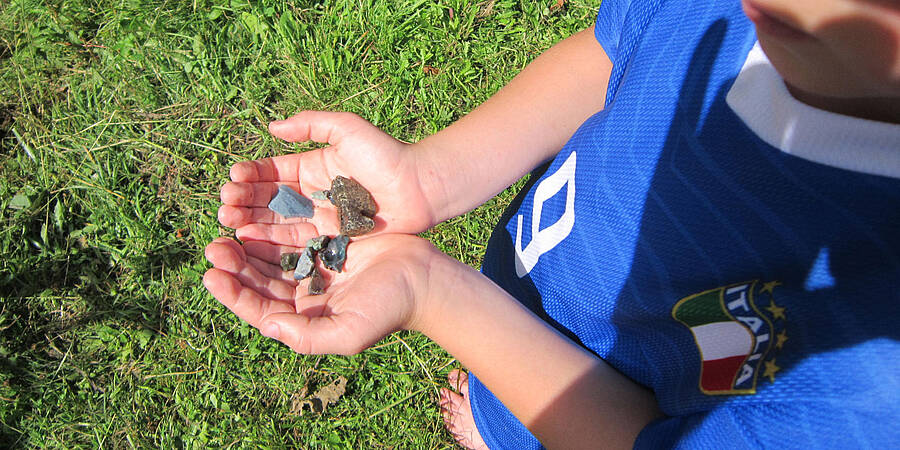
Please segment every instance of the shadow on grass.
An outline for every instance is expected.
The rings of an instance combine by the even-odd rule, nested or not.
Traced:
[[[21,444],[27,433],[25,424],[32,415],[46,414],[47,410],[37,411],[37,405],[47,408],[45,396],[49,386],[66,382],[67,397],[79,397],[76,391],[88,389],[99,396],[106,392],[107,374],[103,371],[110,366],[105,356],[94,351],[78,349],[86,338],[95,338],[95,330],[72,333],[89,329],[98,324],[108,324],[117,329],[146,330],[156,335],[163,325],[166,304],[161,298],[139,294],[140,290],[118,293],[128,279],[145,280],[152,274],[159,276],[166,267],[176,267],[189,262],[194,255],[184,248],[147,254],[128,260],[129,269],[115,265],[108,253],[93,247],[81,247],[62,256],[40,258],[32,264],[22,262],[0,281],[0,291],[4,299],[0,312],[0,371],[3,375],[3,387],[6,392],[12,391],[12,399],[7,399],[0,429],[0,447],[10,448]],[[114,351],[117,344],[113,342],[107,348]],[[64,248],[68,244],[56,242]]]
[[[13,148],[12,142],[6,142],[7,137],[12,138],[10,131],[13,121],[13,110],[11,105],[0,103],[0,153],[5,153]]]

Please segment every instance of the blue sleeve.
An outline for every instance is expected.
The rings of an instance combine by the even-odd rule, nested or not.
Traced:
[[[604,0],[600,5],[594,31],[596,39],[601,45],[611,61],[615,61],[622,31],[623,26],[627,12],[630,6],[631,0]]]
[[[734,404],[695,414],[677,417],[667,417],[654,421],[642,430],[635,443],[635,449],[677,448],[682,449],[711,448],[747,449],[766,448],[797,449],[822,448],[882,448],[890,442],[900,442],[900,430],[893,421],[897,416],[896,407],[891,405],[879,405],[866,401],[851,401],[834,399],[817,402],[775,402],[763,404]]]

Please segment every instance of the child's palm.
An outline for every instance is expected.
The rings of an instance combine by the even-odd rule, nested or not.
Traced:
[[[213,296],[247,322],[265,332],[267,324],[277,324],[280,332],[278,338],[297,352],[307,354],[339,353],[353,355],[374,344],[388,333],[410,326],[416,315],[416,294],[425,282],[428,260],[439,253],[423,239],[407,235],[385,235],[350,243],[344,273],[323,271],[327,285],[325,295],[307,296],[308,280],[298,283],[276,265],[278,256],[283,248],[263,242],[248,242],[243,246],[230,239],[220,238],[206,247],[206,256],[215,266],[205,274],[204,283]]]
[[[323,234],[337,235],[339,226],[335,208],[326,201],[317,201],[316,216],[307,220],[282,218],[266,208],[279,184],[286,184],[309,197],[313,191],[329,189],[333,178],[338,175],[353,178],[371,193],[377,205],[373,235],[383,233],[415,233],[423,231],[434,223],[433,209],[423,192],[416,165],[416,156],[409,146],[393,138],[354,114],[306,111],[284,121],[270,125],[272,135],[291,142],[312,141],[330,143],[329,147],[295,154],[235,164],[231,170],[232,182],[222,187],[223,206],[219,212],[219,220],[225,225],[237,229],[239,238],[285,244],[291,240]]]

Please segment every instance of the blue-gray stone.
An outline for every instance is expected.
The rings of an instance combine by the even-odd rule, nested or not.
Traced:
[[[346,249],[349,242],[349,237],[344,235],[339,235],[334,238],[332,238],[324,250],[321,251],[319,255],[325,267],[336,272],[341,272],[346,258]]]
[[[314,214],[314,208],[311,200],[302,196],[286,185],[279,185],[278,191],[268,205],[268,208],[286,218],[294,218],[299,217],[312,218]]]
[[[319,191],[315,191],[310,194],[313,199],[327,201],[325,200],[329,200],[329,191],[327,190],[321,190]]]
[[[293,276],[297,280],[301,280],[310,276],[315,268],[315,253],[311,248],[306,248],[301,254],[298,260]]]

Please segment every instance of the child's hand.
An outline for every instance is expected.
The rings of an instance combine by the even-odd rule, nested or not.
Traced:
[[[425,240],[411,235],[384,235],[349,243],[344,271],[337,273],[322,269],[327,285],[324,295],[307,296],[308,278],[298,284],[289,272],[283,272],[278,265],[282,251],[298,251],[293,247],[279,246],[253,240],[242,245],[231,239],[220,237],[206,247],[205,256],[215,266],[204,275],[204,284],[213,296],[241,318],[268,336],[285,343],[300,354],[355,354],[374,344],[384,336],[396,330],[413,328],[418,320],[427,289],[430,265],[439,258],[447,258]]]
[[[306,222],[281,218],[266,207],[280,184],[286,184],[308,197],[315,191],[329,189],[333,178],[337,175],[353,178],[371,193],[377,205],[374,233],[418,233],[435,224],[435,214],[423,187],[429,180],[421,180],[424,170],[418,166],[416,152],[363,119],[351,113],[304,111],[286,120],[272,122],[268,127],[274,136],[290,142],[313,141],[330,143],[329,147],[301,153],[237,163],[230,170],[231,181],[221,188],[222,205],[217,216],[223,225],[238,229],[237,236],[243,240],[261,240],[280,243],[292,241],[300,242],[320,234],[337,234],[339,226],[335,208],[328,201],[316,201],[316,216]]]

